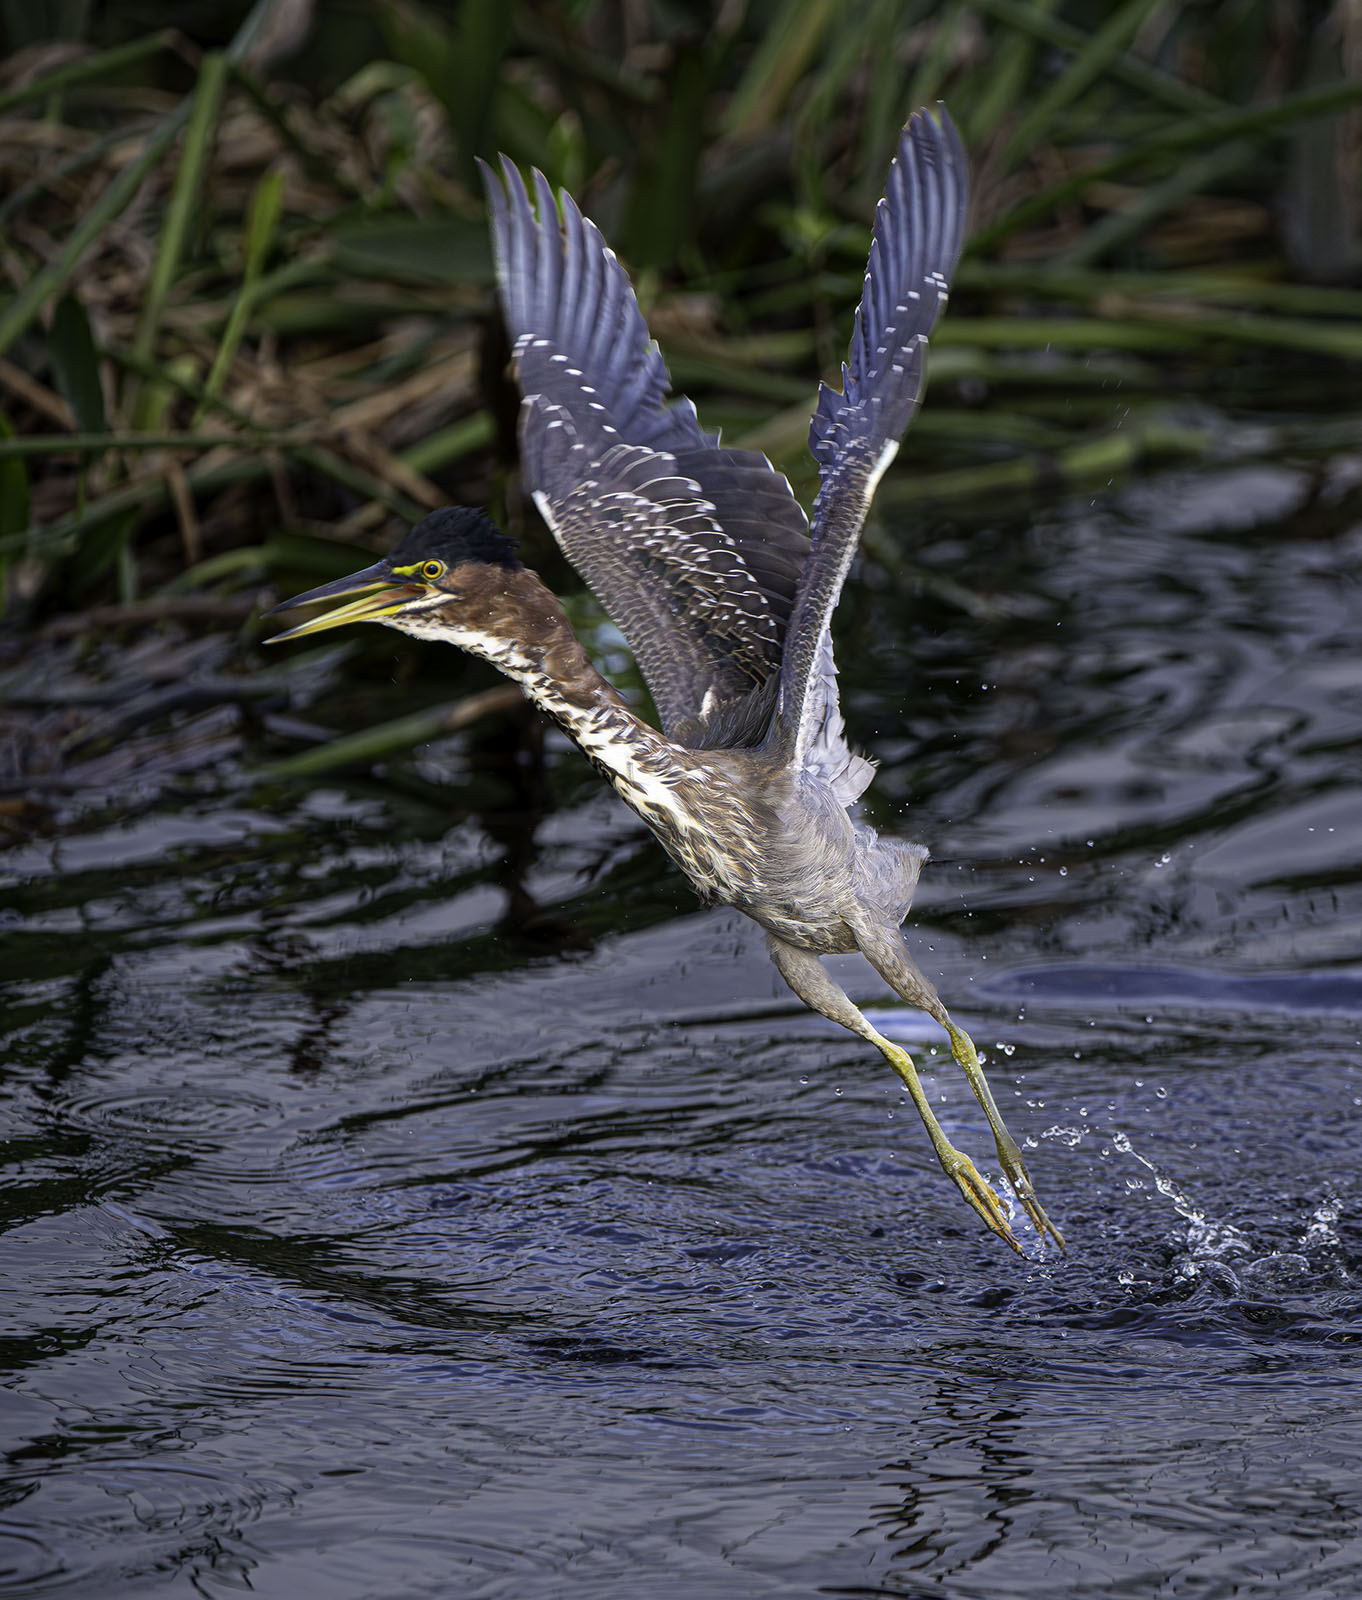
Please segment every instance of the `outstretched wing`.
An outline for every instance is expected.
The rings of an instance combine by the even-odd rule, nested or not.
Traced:
[[[788,621],[808,549],[807,520],[784,478],[758,453],[720,449],[716,436],[702,431],[689,400],[664,405],[670,381],[662,356],[648,334],[627,276],[595,227],[564,193],[560,212],[546,178],[534,172],[537,215],[516,168],[503,157],[501,179],[482,166],[491,210],[500,296],[524,399],[520,421],[524,481],[561,547],[624,633],[653,694],[665,730],[698,742],[729,721],[723,714],[771,679],[779,668]]]
[[[874,491],[916,409],[921,391],[927,337],[947,298],[948,280],[961,249],[968,196],[967,160],[959,138],[943,107],[935,114],[916,112],[903,131],[876,216],[874,234],[841,394],[823,384],[810,432],[810,447],[821,466],[821,485],[814,509],[811,549],[783,646],[778,717],[794,743],[795,763],[830,780],[843,798],[854,799],[870,775],[846,750],[828,625],[850,565]]]

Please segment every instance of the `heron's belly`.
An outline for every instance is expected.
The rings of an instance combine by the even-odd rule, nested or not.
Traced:
[[[673,817],[649,816],[641,806],[637,808],[701,896],[710,902],[735,906],[770,932],[796,946],[821,953],[849,953],[857,948],[853,934],[837,910],[840,884],[827,882],[805,862],[793,869],[783,868],[782,853],[771,840],[739,839],[733,836],[717,839],[708,829],[677,828]]]
[[[797,910],[789,910],[767,904],[759,907],[741,907],[753,920],[785,942],[819,954],[841,954],[854,952],[858,947],[852,931],[841,917],[826,918],[803,915]]]
[[[841,913],[850,889],[850,830],[841,807],[832,813],[833,826],[796,832],[785,828],[771,808],[755,809],[748,804],[749,786],[732,782],[716,760],[702,778],[692,774],[683,784],[664,784],[641,770],[610,773],[618,793],[649,826],[704,900],[735,906],[772,933],[798,947],[823,953],[846,953],[858,947]]]

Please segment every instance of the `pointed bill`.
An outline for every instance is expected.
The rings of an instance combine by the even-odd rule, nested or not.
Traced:
[[[385,560],[372,566],[284,601],[266,614],[272,616],[280,612],[320,601],[356,596],[350,603],[330,611],[325,611],[303,623],[270,637],[265,643],[280,642],[354,622],[379,620],[396,613],[422,592],[425,586],[397,576]]]

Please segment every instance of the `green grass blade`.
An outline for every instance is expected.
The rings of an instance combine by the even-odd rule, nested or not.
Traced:
[[[1212,94],[1123,52],[1118,52],[1105,63],[1103,74],[1175,110],[1201,112],[1223,108],[1226,103]],[[1073,53],[1080,50],[1089,36],[1080,29],[1050,15],[1051,6],[1046,4],[1025,5],[1019,0],[971,0],[974,9],[1019,32],[1027,34],[1038,41]],[[979,119],[978,132],[986,132],[989,126]],[[968,123],[972,130],[977,124],[971,119]]]
[[[283,193],[283,172],[276,168],[265,173],[252,196],[245,228],[243,277],[210,371],[204,385],[204,399],[198,408],[196,420],[221,388],[242,339],[255,302],[264,264],[271,248],[282,211]]]
[[[132,344],[133,352],[145,360],[153,351],[166,299],[176,275],[191,221],[201,200],[204,174],[210,159],[229,65],[225,54],[211,53],[204,58],[176,175]]]
[[[911,81],[907,98],[908,111],[913,110],[936,99],[948,74],[956,40],[964,21],[966,10],[963,0],[952,0],[934,29],[928,48]]]
[[[28,525],[29,515],[29,483],[27,469],[23,460],[16,457],[6,457],[0,453],[0,536],[21,535]],[[0,449],[18,442],[13,426],[5,414],[0,411]]]
[[[283,209],[284,177],[282,170],[274,168],[264,174],[254,193],[248,213],[245,240],[245,268],[247,278],[254,282],[260,278],[274,240]]]
[[[1162,270],[1098,271],[1068,266],[1062,268],[1046,263],[1001,263],[970,260],[958,267],[956,285],[993,293],[1037,294],[1083,302],[1107,299],[1114,295],[1210,302],[1219,305],[1263,306],[1308,317],[1343,317],[1362,322],[1362,290],[1285,283],[1253,267],[1209,267],[1183,271]]]
[[[884,505],[919,505],[925,502],[967,501],[984,497],[1035,492],[1052,492],[1056,483],[1079,484],[1106,483],[1154,455],[1201,459],[1215,450],[1216,438],[1209,430],[1173,427],[1156,422],[1085,440],[1057,453],[1019,458],[938,473],[888,474],[878,494]]]
[[[907,28],[918,9],[899,0],[879,0],[865,11],[859,31],[848,26],[843,30],[856,47],[867,81],[860,133],[857,213],[870,215],[883,190],[884,172],[908,114],[917,107],[910,94],[906,65],[896,50],[884,48],[884,41]],[[829,117],[826,111],[819,129],[821,162],[825,167]],[[836,100],[829,100],[829,109],[835,110]]]
[[[49,348],[57,388],[70,407],[79,429],[85,434],[104,434],[108,427],[98,357],[86,308],[77,297],[68,293],[55,306],[49,334]]]
[[[1055,258],[1056,269],[1089,267],[1119,245],[1136,237],[1184,201],[1248,162],[1256,154],[1257,144],[1247,140],[1237,140],[1213,148],[1176,169],[1168,178],[1143,190],[1132,204],[1087,228],[1074,244]]]
[[[350,735],[341,736],[316,748],[256,770],[254,776],[264,781],[314,777],[347,766],[371,763],[462,730],[488,714],[512,709],[520,703],[520,691],[514,685],[500,685],[458,701],[401,717]]]
[[[1003,152],[1002,163],[1005,168],[1013,166],[1035,143],[1044,137],[1061,111],[1078,99],[1124,49],[1150,14],[1164,0],[1126,0],[1096,33],[1090,36],[1076,53],[1069,65],[1020,119]]]
[[[1189,348],[1201,341],[1201,324],[1148,323],[1129,319],[1064,317],[1011,317],[946,318],[933,335],[933,348],[944,350],[961,346],[979,346],[984,348],[1057,349],[1114,349],[1134,351]]]
[[[763,37],[733,95],[724,124],[726,133],[738,139],[751,138],[773,126],[794,93],[808,66],[822,48],[827,30],[845,14],[841,0],[787,0]]]
[[[173,47],[176,39],[175,31],[166,29],[110,50],[89,56],[41,76],[24,85],[0,95],[0,117],[24,105],[37,103],[63,91],[121,72],[150,56]]]
[[[653,147],[639,161],[632,186],[627,241],[629,260],[638,268],[672,269],[684,245],[695,237],[696,188],[704,136],[705,106],[710,90],[707,55],[696,47],[681,47],[672,62],[665,122]]]
[[[996,46],[990,72],[982,87],[967,106],[963,120],[963,131],[969,142],[976,143],[986,139],[1011,113],[1030,80],[1037,40],[1032,29],[1017,26],[1011,36]],[[1058,0],[1032,0],[1030,7],[1015,6],[1028,20],[1047,20]]]
[[[400,452],[398,460],[418,473],[428,474],[493,443],[495,438],[495,422],[490,411],[480,411],[433,434]]]
[[[0,438],[0,460],[75,453],[96,453],[111,449],[136,452],[157,449],[172,449],[201,451],[221,447],[241,447],[252,442],[234,434],[119,432],[102,430],[67,434],[47,434]]]
[[[486,132],[491,122],[493,104],[498,91],[502,61],[510,45],[514,28],[515,8],[509,3],[488,4],[486,0],[463,0],[459,7],[452,87],[455,96],[449,107],[460,162],[466,173],[472,176],[474,155],[490,155]]]

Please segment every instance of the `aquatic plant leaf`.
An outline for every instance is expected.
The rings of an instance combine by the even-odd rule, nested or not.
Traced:
[[[22,532],[28,526],[29,512],[29,482],[26,464],[21,457],[0,458],[0,535]],[[10,439],[16,437],[13,425],[4,413],[0,411],[0,438]]]
[[[81,301],[72,293],[60,298],[55,308],[49,333],[49,346],[56,386],[74,414],[79,430],[86,433],[104,433],[108,425],[98,357],[87,311]]]
[[[398,277],[446,283],[487,283],[492,277],[491,256],[485,224],[447,217],[429,219],[391,216],[338,227],[332,233],[332,258],[339,269],[368,277]]]

